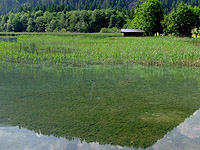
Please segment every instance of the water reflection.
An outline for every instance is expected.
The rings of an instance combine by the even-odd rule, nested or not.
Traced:
[[[20,150],[24,149],[37,150],[90,150],[145,150],[140,148],[138,149],[131,148],[119,146],[113,146],[108,144],[106,145],[102,145],[97,142],[93,142],[89,143],[82,141],[78,138],[73,138],[72,140],[68,140],[64,138],[58,138],[51,135],[49,136],[42,135],[41,133],[36,133],[32,131],[28,130],[24,128],[19,129],[19,127],[0,127],[0,149]],[[153,145],[145,149],[146,150],[195,150],[199,149],[200,141],[200,109],[188,118],[182,123],[171,131],[161,139],[159,140]]]
[[[167,150],[171,149],[180,150],[198,150],[200,145],[200,110],[197,110],[195,113],[188,118],[182,123],[166,135],[165,135],[163,139],[157,141],[157,143],[152,146],[152,149],[159,150]]]
[[[152,145],[159,139],[183,121],[196,110],[200,107],[199,96],[200,98],[199,86],[200,72],[194,68],[164,68],[137,66],[89,66],[77,68],[63,67],[57,68],[41,66],[21,65],[7,65],[3,64],[0,68],[0,123],[12,126],[19,126],[44,135],[52,135],[56,137],[64,137],[67,139],[77,138],[88,143],[97,142],[101,145],[107,145],[107,144],[138,148],[141,147],[146,148]]]
[[[53,136],[47,136],[33,132],[24,128],[19,129],[19,127],[0,127],[0,149],[3,150],[53,150],[123,150],[131,150],[131,148],[123,147],[119,146],[105,145],[101,145],[97,142],[88,143],[77,138],[73,138],[71,141],[64,138],[57,138]]]

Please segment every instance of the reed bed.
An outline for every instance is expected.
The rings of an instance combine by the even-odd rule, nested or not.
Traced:
[[[200,66],[200,38],[191,38],[165,37],[122,37],[121,34],[92,34],[70,33],[61,33],[41,34],[32,34],[28,35],[24,34],[18,35],[17,42],[0,42],[0,59],[4,61],[12,62],[25,63],[37,63],[50,64],[67,65],[102,64],[116,64],[137,63],[147,65],[173,65],[196,66]]]

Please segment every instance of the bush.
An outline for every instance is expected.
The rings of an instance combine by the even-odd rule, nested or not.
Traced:
[[[65,30],[67,29],[63,28],[62,27],[61,32],[65,33],[67,31]]]
[[[111,28],[111,33],[121,33],[121,30],[115,27]]]
[[[100,33],[109,33],[108,28],[102,28],[100,31]]]
[[[120,33],[121,32],[120,29],[119,29],[115,27],[111,28],[102,28],[100,32],[101,33]]]

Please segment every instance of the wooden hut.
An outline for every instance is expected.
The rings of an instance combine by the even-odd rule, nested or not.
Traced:
[[[144,30],[136,29],[121,29],[121,34],[122,32],[124,37],[130,36],[128,37],[133,36],[143,36],[143,35],[145,31]]]

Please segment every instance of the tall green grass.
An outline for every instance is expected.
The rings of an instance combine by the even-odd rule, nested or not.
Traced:
[[[200,38],[195,39],[172,37],[122,37],[121,34],[96,34],[64,33],[66,34],[59,33],[55,34],[51,33],[52,34],[43,34],[21,35],[18,36],[18,42],[14,43],[0,43],[0,59],[11,62],[56,64],[76,65],[89,64],[115,64],[134,63],[138,63],[148,65],[166,65],[171,64],[191,66],[200,66],[200,46],[197,44],[200,43]]]

